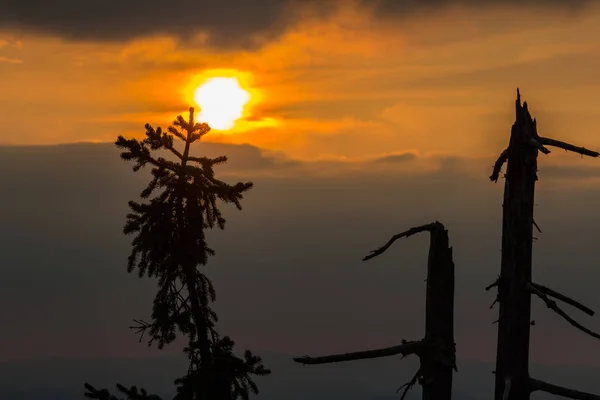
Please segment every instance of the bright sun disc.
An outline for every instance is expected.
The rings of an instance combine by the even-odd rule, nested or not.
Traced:
[[[226,130],[232,128],[236,120],[242,117],[245,105],[249,101],[250,97],[249,93],[240,87],[238,80],[235,78],[218,77],[209,79],[195,90],[194,95],[194,100],[200,107],[200,111],[199,120],[207,123],[212,128],[218,130]]]

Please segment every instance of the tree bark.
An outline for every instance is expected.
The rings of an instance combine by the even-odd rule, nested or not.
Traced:
[[[435,222],[435,229],[430,230],[430,245],[428,261],[426,296],[426,312],[425,343],[429,343],[421,358],[423,378],[422,387],[422,400],[451,400],[453,371],[455,367],[455,346],[453,330],[454,322],[454,285],[455,276],[452,249],[449,245],[448,232],[441,223]]]
[[[538,149],[531,141],[537,139],[536,125],[529,114],[526,102],[522,107],[518,93],[516,103],[516,120],[512,127],[507,156],[507,169],[504,193],[503,212],[501,271],[498,283],[498,293],[499,309],[495,393],[495,400],[523,400],[529,398],[528,378],[529,348],[531,312],[531,295],[525,285],[532,280],[532,259],[533,221],[535,183],[537,179],[537,161]]]

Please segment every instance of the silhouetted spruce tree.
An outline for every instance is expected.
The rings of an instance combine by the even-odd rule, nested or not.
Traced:
[[[226,222],[217,206],[217,202],[233,203],[240,211],[243,194],[254,185],[250,182],[231,185],[215,178],[214,166],[228,161],[225,156],[214,158],[190,156],[190,146],[210,131],[208,124],[194,121],[194,108],[189,108],[189,121],[179,115],[166,132],[146,124],[146,138],[140,141],[119,136],[115,144],[122,150],[121,159],[134,162],[133,170],[137,171],[148,164],[152,167],[152,180],[141,193],[142,202],[129,201],[130,212],[123,233],[134,236],[131,253],[128,260],[128,272],[138,271],[140,277],[146,276],[158,278],[158,289],[154,300],[151,322],[136,320],[137,326],[132,327],[142,336],[147,332],[150,337],[148,345],[157,342],[158,348],[175,341],[177,331],[189,337],[185,352],[190,362],[188,372],[174,383],[178,385],[176,400],[224,399],[248,399],[251,392],[257,394],[259,390],[250,375],[266,375],[271,372],[263,366],[260,358],[247,351],[242,359],[233,354],[234,342],[228,336],[222,337],[215,330],[217,316],[210,306],[216,297],[215,289],[207,276],[197,268],[206,264],[213,251],[206,243],[205,230],[217,226],[223,230]],[[158,398],[134,387],[129,389],[119,384],[116,388],[131,400],[149,400]],[[106,389],[98,390],[86,383],[86,397],[102,400],[116,400]],[[176,157],[175,162],[157,155],[157,151],[168,151]],[[184,142],[184,148],[181,152],[175,148],[175,138]]]

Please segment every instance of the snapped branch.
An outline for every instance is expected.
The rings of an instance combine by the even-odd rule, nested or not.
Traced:
[[[592,316],[596,313],[586,306],[569,297],[558,292],[554,290],[539,284],[532,282],[531,281],[531,285],[538,290],[546,295],[554,298],[572,306],[589,315]]]
[[[529,378],[530,392],[537,391],[542,391],[554,395],[568,398],[572,399],[583,400],[600,400],[600,396],[567,388],[560,386],[554,385],[537,379]]]
[[[404,400],[405,397],[410,389],[417,383],[418,379],[421,374],[421,368],[419,368],[413,377],[410,381],[404,384],[399,388],[397,389],[397,393],[402,389],[404,388],[403,392],[400,398],[400,400]]]
[[[508,149],[507,147],[500,155],[496,161],[494,165],[492,175],[489,177],[491,181],[496,182],[498,181],[502,166],[508,159]]]
[[[539,141],[532,137],[532,138],[529,139],[530,143],[538,150],[544,154],[546,154],[546,155],[550,153],[550,150],[549,150],[545,147],[541,141]]]
[[[496,280],[489,285],[485,287],[485,290],[488,291],[494,287],[495,287],[499,286],[500,280],[501,280],[499,276]]]
[[[370,252],[370,254],[364,257],[362,261],[366,261],[379,255],[386,251],[395,241],[401,238],[408,237],[421,232],[426,231],[430,232],[444,226],[438,221],[432,223],[412,228],[408,230],[401,233],[395,235],[383,246],[377,249]]]
[[[566,151],[571,151],[579,154],[595,158],[600,156],[600,153],[585,148],[572,145],[568,143],[549,138],[539,137],[539,140],[542,145],[546,145],[564,149]]]
[[[316,357],[311,357],[307,356],[293,358],[295,362],[307,365],[311,365],[341,362],[384,357],[396,355],[400,354],[404,357],[411,354],[415,354],[419,353],[423,346],[423,341],[408,341],[400,345],[381,349],[371,350],[340,354]]]
[[[531,293],[536,295],[546,303],[547,307],[551,309],[557,313],[573,326],[578,329],[587,334],[595,338],[600,339],[600,335],[592,331],[580,324],[571,317],[558,306],[555,301],[551,300],[547,295],[535,287],[531,283],[526,286]]]

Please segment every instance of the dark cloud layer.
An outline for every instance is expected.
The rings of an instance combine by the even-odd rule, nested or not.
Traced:
[[[253,36],[258,34],[265,38],[272,38],[297,21],[299,8],[316,6],[320,16],[325,16],[342,2],[323,0],[262,0],[258,1],[238,0],[203,1],[197,0],[128,0],[124,1],[108,0],[61,0],[44,2],[37,0],[3,0],[0,4],[0,28],[14,29],[24,34],[32,32],[55,35],[70,40],[86,40],[115,41],[162,33],[185,37],[194,32],[204,30],[210,34],[210,43],[215,46],[225,46],[246,47],[255,43]],[[590,0],[572,0],[568,1],[552,0],[430,0],[423,1],[409,0],[359,0],[358,3],[368,6],[379,16],[401,16],[410,15],[409,11],[426,10],[457,4],[471,5],[475,7],[486,5],[510,4],[516,6],[533,5],[571,9],[588,4]]]
[[[578,9],[591,3],[591,0],[374,0],[362,0],[361,3],[367,4],[375,4],[374,9],[377,14],[384,16],[396,15],[409,11],[433,9],[452,5],[480,7],[503,5],[515,7],[522,6],[555,7],[570,10]]]
[[[387,160],[387,172],[380,171],[381,164],[365,161],[363,173],[356,164],[339,162],[346,172],[326,176],[320,171],[334,167],[335,161],[317,164],[319,168],[260,151],[256,147],[206,143],[194,149],[194,154],[229,155],[231,162],[217,169],[230,182],[251,179],[256,185],[243,200],[244,209],[222,208],[228,222],[225,232],[211,232],[208,239],[217,254],[205,270],[214,281],[219,295],[216,308],[221,317],[220,328],[243,346],[258,350],[268,349],[296,354],[333,352],[392,345],[402,338],[419,338],[423,333],[424,283],[428,239],[424,234],[399,243],[389,253],[366,264],[360,258],[403,229],[440,219],[449,229],[456,262],[456,340],[462,358],[490,358],[495,348],[495,312],[488,309],[494,295],[483,290],[497,275],[500,258],[502,184],[489,183],[489,163],[466,172],[467,160],[445,156],[442,169],[419,171],[420,158]],[[133,319],[147,317],[156,283],[124,272],[130,239],[121,234],[129,200],[137,197],[148,180],[148,171],[133,173],[130,165],[118,159],[118,150],[109,144],[80,144],[64,146],[0,148],[0,304],[8,305],[0,315],[0,343],[11,343],[0,354],[4,358],[56,356],[138,355],[148,351],[127,328]],[[536,196],[536,220],[544,232],[534,244],[536,280],[567,294],[577,294],[577,299],[594,308],[600,301],[596,264],[599,187],[559,187],[545,158],[540,161],[540,179]],[[542,303],[533,303],[536,322],[531,358],[564,362],[600,359],[600,349],[593,341],[547,311]],[[598,318],[576,317],[592,329],[600,329]],[[396,169],[408,169],[414,172],[399,174]],[[280,171],[278,176],[264,173],[268,171]]]

